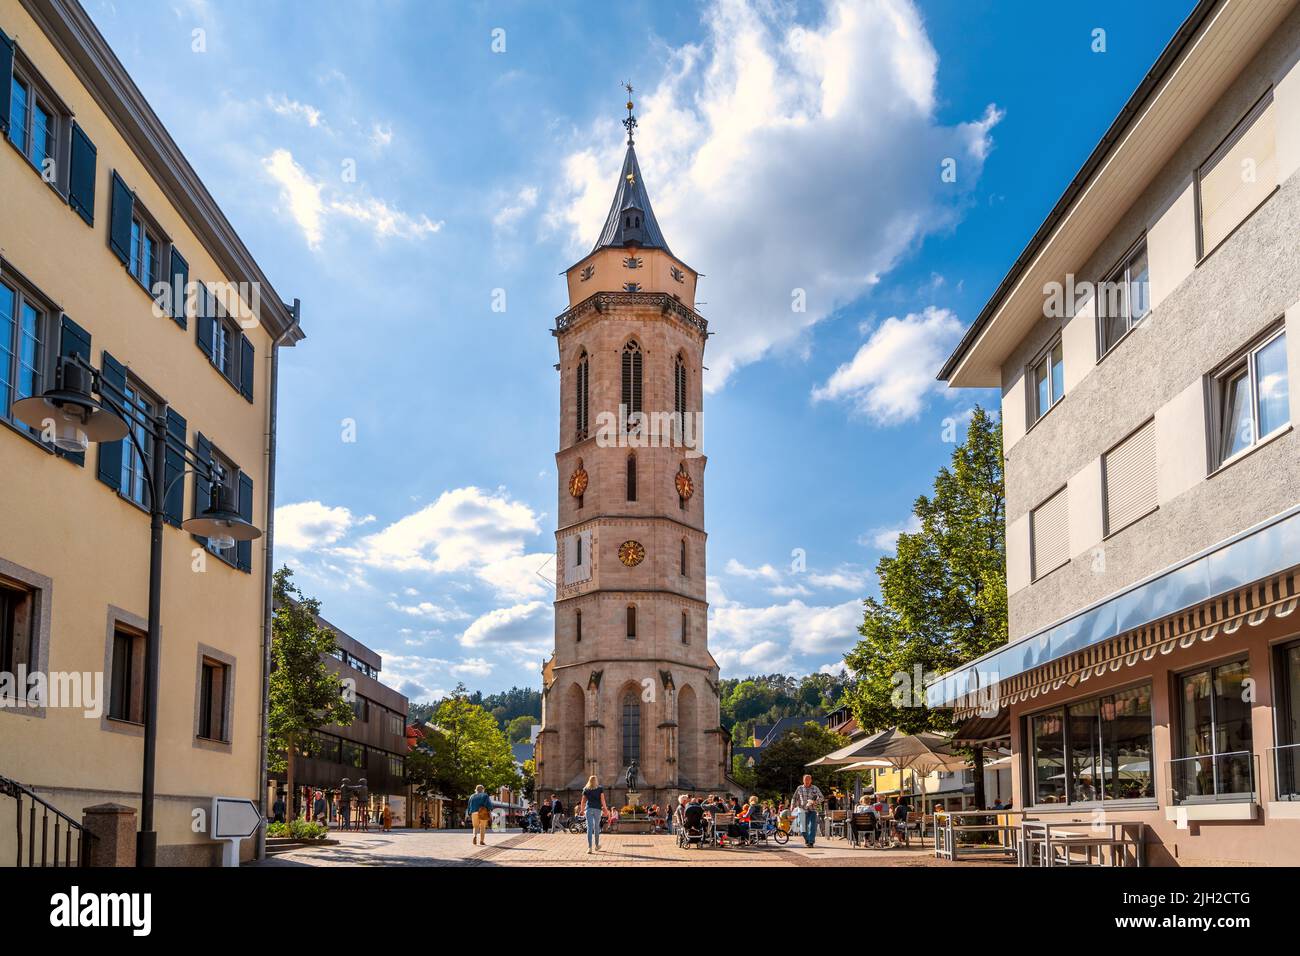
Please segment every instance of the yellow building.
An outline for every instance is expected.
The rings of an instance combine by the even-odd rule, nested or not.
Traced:
[[[83,455],[62,452],[14,418],[14,402],[52,387],[59,357],[79,355],[146,412],[167,406],[171,434],[220,465],[240,514],[267,533],[259,540],[222,549],[181,529],[180,523],[208,506],[208,483],[169,453],[163,554],[155,820],[159,864],[206,864],[219,860],[219,845],[196,830],[196,810],[208,810],[215,795],[263,799],[262,738],[269,616],[268,565],[273,494],[276,349],[300,341],[297,304],[286,307],[92,22],[75,0],[0,0],[0,422],[0,672],[50,675],[47,691],[35,706],[31,683],[0,682],[0,777],[23,784],[77,821],[86,807],[108,802],[139,807],[142,782],[150,527],[142,457],[129,441],[90,445]],[[15,852],[14,801],[0,794],[0,865],[13,865]],[[170,284],[184,293],[169,300],[161,292]]]

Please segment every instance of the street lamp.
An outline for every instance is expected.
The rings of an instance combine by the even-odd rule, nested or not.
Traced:
[[[13,403],[13,417],[37,431],[49,435],[57,447],[69,452],[84,452],[91,442],[116,442],[128,437],[139,453],[146,482],[151,523],[147,653],[145,663],[144,743],[140,827],[137,837],[137,865],[150,868],[156,864],[157,835],[154,829],[154,808],[160,661],[160,616],[162,564],[162,530],[167,497],[175,482],[192,472],[211,482],[212,494],[208,507],[195,517],[181,522],[183,530],[210,538],[221,548],[260,537],[262,532],[239,515],[224,484],[224,472],[215,461],[201,459],[196,449],[168,433],[166,405],[160,404],[152,416],[139,409],[119,387],[109,381],[77,354],[59,358],[53,390]],[[185,466],[166,484],[166,451],[178,452]],[[132,426],[145,426],[152,440],[151,455]]]

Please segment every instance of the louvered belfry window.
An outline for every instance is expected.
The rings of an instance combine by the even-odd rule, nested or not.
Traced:
[[[675,417],[678,432],[677,437],[678,441],[682,441],[685,429],[685,418],[687,405],[686,392],[686,365],[683,357],[679,354],[676,359],[674,379]]]
[[[1068,488],[1063,488],[1031,512],[1032,560],[1032,578],[1036,580],[1065,563],[1069,557],[1068,508]]]
[[[1153,510],[1157,505],[1157,480],[1154,420],[1145,424],[1103,457],[1103,475],[1105,494],[1105,532],[1110,534],[1124,527]]]
[[[589,362],[588,355],[584,349],[580,355],[577,366],[575,379],[576,389],[576,440],[580,441],[586,438],[588,434],[589,415],[588,410],[588,380]]]
[[[622,355],[622,387],[621,402],[627,416],[627,427],[629,431],[637,431],[642,410],[642,367],[643,357],[639,344],[630,340],[625,346]]]

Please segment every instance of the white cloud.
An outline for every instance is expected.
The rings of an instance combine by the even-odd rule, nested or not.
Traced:
[[[281,94],[277,97],[267,96],[266,101],[269,108],[278,115],[302,119],[310,127],[318,127],[324,125],[323,115],[321,111],[312,105],[289,99],[285,94]]]
[[[482,678],[492,674],[493,666],[487,659],[481,658],[468,658],[450,666],[449,671],[454,675],[459,677],[468,676]]]
[[[309,247],[318,249],[324,237],[325,224],[330,217],[339,217],[363,224],[378,238],[420,239],[439,232],[444,223],[431,221],[425,214],[411,215],[375,197],[350,195],[335,197],[341,189],[313,177],[296,161],[289,150],[280,147],[262,160],[263,168],[281,188],[281,199],[290,215],[302,230]]]
[[[766,564],[756,567],[749,567],[733,558],[728,560],[725,569],[727,574],[754,580],[761,580],[775,583],[781,581],[781,574],[770,564]]]
[[[866,569],[842,566],[833,571],[824,573],[810,572],[807,576],[808,581],[815,587],[828,590],[863,591],[868,587],[869,579],[869,573]]]
[[[709,274],[700,292],[712,304],[709,389],[717,389],[738,368],[776,349],[797,345],[809,327],[862,295],[928,234],[951,228],[979,177],[1000,112],[992,107],[974,121],[945,127],[935,118],[937,57],[912,0],[827,0],[821,22],[805,26],[794,19],[803,5],[745,0],[714,0],[703,16],[708,35],[702,43],[672,49],[667,70],[658,87],[637,96],[638,153],[657,216],[675,254]],[[562,163],[566,192],[551,211],[550,221],[570,233],[573,253],[585,254],[603,222],[623,152],[622,137],[612,117],[578,136],[603,145],[571,152]],[[941,162],[956,161],[956,182],[941,181]],[[804,290],[806,309],[794,311],[795,290]]]
[[[282,148],[276,150],[262,161],[267,173],[281,186],[281,197],[292,217],[302,230],[308,244],[313,249],[318,247],[322,238],[322,219],[324,212],[321,183],[314,181],[295,160],[288,150]]]
[[[423,618],[442,623],[451,621],[467,619],[470,615],[456,608],[445,608],[428,601],[423,601],[409,605],[402,605],[394,601],[389,601],[389,608],[409,616]]]
[[[916,418],[922,410],[929,395],[943,390],[943,385],[935,379],[935,372],[960,336],[962,326],[951,311],[931,306],[920,313],[909,313],[904,318],[890,317],[878,326],[849,362],[840,366],[824,385],[813,389],[812,396],[815,401],[844,400],[850,401],[856,411],[883,425],[894,425]]]
[[[493,225],[496,230],[504,232],[512,228],[528,213],[536,207],[539,195],[539,189],[535,186],[530,185],[521,188],[517,194],[505,203],[493,218]]]
[[[554,557],[550,552],[523,554],[504,558],[485,565],[478,570],[478,577],[494,587],[497,595],[503,599],[521,601],[544,596],[553,592],[554,584],[544,576],[549,570],[552,574]]]
[[[478,569],[523,554],[523,539],[540,533],[537,515],[525,504],[511,499],[503,492],[491,493],[472,486],[443,492],[436,501],[364,538],[357,545],[357,557],[372,567],[441,573]]]
[[[730,602],[713,606],[710,618],[710,644],[713,655],[724,673],[731,676],[763,670],[789,670],[797,668],[799,658],[812,657],[840,656],[856,643],[863,612],[861,601],[854,599],[837,605],[811,606],[799,600],[765,607],[750,607]]]
[[[306,501],[277,507],[275,513],[275,529],[276,545],[291,550],[305,550],[325,547],[335,544],[351,529],[375,520],[373,515],[359,517],[343,506],[328,507],[319,501]]]
[[[883,551],[889,552],[896,550],[898,538],[901,533],[913,534],[921,530],[921,522],[915,515],[911,515],[903,525],[896,527],[885,527],[873,529],[859,539],[860,544],[872,546]]]
[[[372,146],[377,149],[383,149],[389,146],[393,139],[393,134],[391,126],[386,124],[382,125],[378,123],[373,123],[370,137],[370,141]]]
[[[533,601],[508,607],[494,609],[478,617],[459,637],[460,644],[466,648],[490,647],[511,651],[518,657],[539,659],[553,644],[553,621],[551,605],[540,601]]]

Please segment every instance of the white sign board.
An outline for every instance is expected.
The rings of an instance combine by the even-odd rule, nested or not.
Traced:
[[[210,835],[212,839],[225,841],[223,852],[223,866],[239,866],[239,847],[242,840],[252,837],[263,823],[262,815],[255,801],[245,798],[214,797],[210,819]]]

